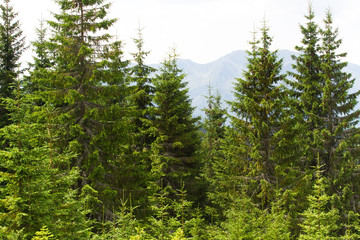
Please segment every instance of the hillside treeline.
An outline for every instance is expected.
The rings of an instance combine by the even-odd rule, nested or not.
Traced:
[[[0,49],[0,233],[2,239],[228,239],[359,239],[360,187],[360,137],[358,123],[360,111],[356,108],[358,93],[352,89],[355,80],[343,70],[347,64],[341,60],[347,54],[339,52],[341,42],[330,11],[326,11],[322,22],[317,23],[311,5],[305,15],[306,23],[299,27],[303,37],[296,47],[292,72],[282,73],[282,60],[271,48],[272,38],[266,22],[251,36],[246,68],[239,78],[234,79],[234,100],[226,103],[221,100],[221,94],[210,87],[203,120],[194,116],[184,72],[177,66],[177,51],[171,50],[158,70],[145,63],[149,52],[144,47],[144,38],[140,28],[134,40],[137,50],[130,59],[124,59],[123,42],[113,39],[108,31],[116,21],[106,16],[112,6],[105,0],[56,0],[59,8],[51,20],[41,23],[37,30],[37,39],[32,43],[33,61],[28,67],[19,60],[27,48],[16,11],[8,0],[1,3]]]

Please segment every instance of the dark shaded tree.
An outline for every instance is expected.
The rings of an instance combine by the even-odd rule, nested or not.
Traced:
[[[324,19],[325,26],[321,31],[322,40],[321,51],[321,74],[324,84],[321,101],[322,117],[321,116],[322,125],[318,132],[321,145],[320,158],[321,164],[324,165],[324,176],[329,179],[331,190],[330,194],[346,195],[344,189],[350,190],[353,196],[349,196],[345,197],[347,204],[341,204],[346,210],[359,211],[358,207],[354,207],[358,197],[359,174],[357,168],[359,156],[359,130],[357,126],[360,114],[360,110],[355,109],[360,91],[352,91],[355,79],[351,79],[351,74],[345,72],[344,69],[348,64],[342,60],[346,53],[338,53],[342,40],[338,38],[338,29],[333,27],[332,13],[328,10]]]
[[[10,0],[4,0],[4,3],[0,5],[1,11],[0,37],[0,98],[4,98],[13,97],[13,92],[16,87],[16,80],[20,73],[20,64],[19,60],[26,48],[25,43],[25,38],[21,29],[20,23],[17,19],[18,12],[17,14],[11,5]],[[9,112],[7,111],[5,106],[2,103],[0,106],[0,128],[9,124],[10,124],[9,118],[8,116]]]
[[[211,88],[209,85],[209,95],[205,98],[207,98],[207,107],[203,109],[205,116],[204,122],[202,126],[205,132],[203,137],[202,144],[202,152],[205,154],[202,156],[204,159],[204,172],[205,178],[209,179],[214,175],[213,168],[217,158],[221,156],[220,152],[221,148],[221,142],[225,136],[225,125],[227,118],[227,112],[221,105],[221,95],[217,91],[216,95],[211,92]]]
[[[111,36],[105,32],[114,24],[115,19],[107,19],[107,13],[111,5],[102,0],[73,0],[57,0],[62,12],[54,14],[55,20],[48,22],[52,31],[51,37],[46,44],[52,66],[48,68],[42,68],[37,71],[32,83],[38,88],[37,94],[43,103],[54,107],[54,126],[61,132],[53,144],[63,152],[73,152],[78,156],[68,164],[72,167],[78,167],[82,176],[76,185],[76,189],[81,189],[85,186],[89,186],[99,192],[102,207],[98,203],[91,207],[93,211],[91,216],[98,219],[106,218],[110,220],[113,216],[113,208],[125,186],[128,167],[128,161],[122,157],[128,138],[130,129],[125,127],[128,115],[125,107],[127,91],[126,84],[126,67],[128,62],[122,60],[121,42],[111,42]]]
[[[302,147],[303,152],[301,160],[303,163],[303,169],[309,169],[316,166],[316,162],[315,160],[321,144],[317,140],[315,130],[322,127],[321,117],[323,117],[323,111],[321,106],[322,100],[322,91],[324,86],[324,82],[321,76],[321,55],[319,31],[319,26],[314,22],[315,15],[312,6],[309,4],[308,13],[305,17],[308,21],[305,25],[300,26],[301,32],[303,36],[300,46],[296,46],[295,48],[300,54],[292,57],[295,62],[293,65],[294,72],[288,74],[294,79],[288,82],[292,88],[292,94],[297,100],[297,110],[296,114],[300,114],[299,119],[303,128],[301,135],[303,140]]]
[[[151,162],[150,158],[151,152],[151,144],[155,141],[153,124],[154,116],[154,106],[153,104],[154,88],[152,84],[152,79],[156,70],[145,63],[146,59],[150,52],[144,50],[144,40],[141,27],[139,28],[137,37],[133,39],[137,49],[137,51],[132,54],[134,64],[130,69],[130,80],[129,93],[130,91],[128,102],[131,113],[131,124],[133,127],[133,143],[131,147],[129,156],[134,164],[131,168],[134,170],[135,176],[134,190],[138,189],[138,194],[132,196],[138,198],[139,209],[148,208],[147,203],[148,197],[146,189],[148,181],[150,180]],[[145,211],[141,211],[143,216]]]
[[[206,189],[208,199],[207,204],[207,211],[211,218],[212,223],[218,215],[222,215],[223,210],[219,205],[217,193],[222,191],[222,186],[220,183],[223,179],[220,173],[223,167],[224,156],[222,152],[226,130],[227,113],[226,109],[222,107],[221,96],[219,92],[213,94],[209,85],[209,93],[207,97],[207,107],[201,110],[205,113],[205,117],[201,126],[203,132],[201,146],[201,151],[200,155],[202,160],[202,175]]]
[[[193,110],[184,79],[185,75],[178,67],[176,61],[177,56],[174,50],[163,62],[159,72],[153,80],[155,93],[154,94],[155,113],[154,126],[157,132],[156,139],[152,145],[152,164],[153,184],[153,188],[156,189],[160,187],[160,181],[164,185],[160,188],[176,190],[180,188],[183,181],[186,189],[191,196],[196,189],[195,176],[199,175],[200,165],[195,154],[199,147],[200,141],[197,123],[199,119],[192,116]],[[170,198],[175,198],[173,192]]]
[[[283,85],[286,76],[281,74],[282,60],[277,58],[277,52],[269,50],[272,41],[268,28],[264,22],[261,32],[260,42],[256,38],[251,42],[252,50],[248,52],[248,64],[242,78],[237,78],[235,83],[234,92],[235,100],[229,103],[234,114],[231,118],[231,128],[228,134],[226,156],[229,162],[227,167],[233,174],[229,173],[233,191],[241,189],[252,197],[255,203],[261,203],[265,209],[273,199],[275,190],[279,187],[289,186],[296,176],[293,167],[296,152],[294,150],[293,128],[291,102],[286,89]]]

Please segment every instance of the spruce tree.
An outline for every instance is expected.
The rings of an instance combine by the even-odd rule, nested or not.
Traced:
[[[49,51],[47,44],[48,41],[47,36],[47,29],[45,25],[45,21],[41,20],[38,28],[36,28],[36,33],[37,37],[35,41],[32,42],[33,59],[31,63],[29,63],[28,74],[24,76],[24,80],[23,87],[27,93],[34,93],[39,90],[39,86],[37,86],[36,81],[33,81],[34,77],[41,76],[41,71],[52,67],[52,63]],[[45,103],[38,98],[39,102],[36,104],[41,105]]]
[[[0,98],[4,98],[13,97],[13,91],[16,85],[16,80],[19,75],[20,64],[19,60],[26,48],[25,43],[25,37],[23,36],[19,20],[17,18],[18,13],[16,13],[11,5],[10,0],[4,0],[4,3],[0,5],[1,11],[0,38]],[[2,100],[0,100],[0,128],[9,124],[10,124],[8,115],[9,113],[6,109],[4,102],[2,105]]]
[[[134,111],[135,116],[133,121],[136,127],[136,141],[137,147],[136,151],[140,152],[144,150],[148,149],[153,140],[150,136],[149,129],[151,125],[153,118],[151,110],[153,106],[152,100],[154,92],[152,84],[152,79],[151,74],[155,72],[154,68],[145,64],[146,57],[148,56],[150,52],[144,50],[144,40],[143,38],[142,29],[138,29],[138,37],[134,39],[134,44],[135,42],[137,48],[137,52],[132,54],[134,61],[135,65],[131,69],[131,81],[135,84],[132,88],[130,99],[130,104]]]
[[[36,30],[37,38],[32,44],[34,48],[33,51],[36,54],[33,58],[33,63],[29,65],[35,70],[44,69],[51,67],[52,65],[49,54],[49,51],[47,45],[47,40],[48,42],[47,36],[47,32],[48,30],[45,25],[45,21],[41,19],[40,24],[40,25]]]
[[[129,156],[135,164],[132,168],[135,170],[136,178],[136,183],[133,190],[137,189],[139,192],[138,196],[132,196],[138,198],[138,204],[141,204],[140,208],[145,208],[144,204],[147,200],[147,194],[144,194],[149,179],[151,167],[150,154],[151,156],[151,145],[155,139],[153,131],[154,109],[153,102],[154,88],[153,90],[152,80],[155,70],[153,67],[149,66],[145,63],[146,59],[150,52],[144,50],[144,39],[141,28],[139,28],[137,37],[133,39],[138,51],[132,54],[134,65],[129,69],[130,71],[129,102],[129,106],[131,113],[131,124],[133,127],[133,143],[130,150],[131,157]]]
[[[245,195],[240,197],[236,196],[230,208],[226,212],[226,220],[220,224],[224,230],[224,232],[219,232],[217,239],[255,239],[259,236],[263,226],[262,225],[263,217],[261,209],[259,209],[258,205],[254,204],[252,200]]]
[[[230,171],[229,177],[234,174],[232,182],[235,191],[244,187],[257,203],[261,202],[265,208],[272,200],[276,188],[288,186],[293,183],[289,178],[294,178],[295,176],[292,166],[295,158],[292,132],[291,111],[290,99],[287,96],[287,91],[283,85],[286,76],[281,74],[282,60],[278,59],[276,51],[271,51],[270,47],[272,40],[269,34],[269,30],[265,23],[261,30],[261,36],[260,41],[256,40],[255,35],[252,43],[252,50],[248,52],[249,55],[247,68],[244,72],[244,77],[236,79],[234,90],[235,100],[229,103],[234,114],[231,118],[231,130],[228,134],[228,148],[226,156],[230,160],[231,164],[227,166]],[[283,172],[289,172],[288,176]],[[236,178],[244,181],[235,180]]]
[[[154,103],[156,107],[155,112],[154,127],[157,131],[156,139],[152,145],[152,164],[153,182],[162,182],[164,188],[173,190],[180,189],[182,181],[185,183],[185,188],[191,196],[196,189],[195,178],[199,173],[199,164],[195,154],[198,149],[200,142],[197,123],[198,119],[192,116],[194,108],[191,105],[191,101],[188,95],[188,90],[184,81],[185,75],[177,66],[175,49],[163,62],[159,72],[154,79]],[[153,189],[158,189],[160,184],[155,184]],[[176,198],[173,191],[171,198]]]
[[[48,227],[51,232],[61,239],[73,239],[86,238],[90,236],[90,223],[86,216],[89,212],[87,205],[92,198],[86,191],[80,194],[84,197],[79,197],[80,193],[72,188],[80,177],[78,170],[74,168],[68,169],[68,162],[77,156],[72,152],[63,152],[53,146],[52,141],[57,138],[58,132],[54,131],[51,107],[47,106],[40,107],[46,114],[39,115],[39,109],[34,111],[37,95],[25,94],[21,91],[19,80],[17,90],[16,99],[7,98],[7,104],[13,124],[7,126],[1,129],[0,136],[8,145],[0,151],[0,158],[7,171],[0,173],[0,183],[5,185],[0,190],[0,204],[1,208],[0,219],[1,225],[0,236],[17,235],[23,239],[29,239],[44,226]]]
[[[346,223],[342,225],[345,229],[345,231],[343,235],[343,239],[346,240],[350,240],[359,239],[360,237],[359,230],[360,232],[359,215],[359,214],[352,211],[348,211],[347,214]]]
[[[327,187],[328,185],[325,177],[321,175],[322,173],[319,163],[317,167],[315,183],[313,187],[312,193],[308,196],[309,206],[302,214],[304,219],[301,225],[302,229],[299,239],[337,239],[338,233],[337,233],[340,227],[339,222],[340,217],[339,210],[333,206],[333,199],[337,197],[335,195],[329,196],[327,193]]]
[[[294,95],[298,101],[298,110],[295,114],[299,114],[299,122],[303,132],[299,134],[303,140],[302,148],[303,152],[300,165],[304,172],[312,172],[311,167],[316,166],[315,158],[319,154],[321,164],[324,168],[324,175],[330,182],[331,193],[347,196],[345,200],[348,204],[341,204],[349,210],[356,210],[348,208],[354,193],[358,191],[355,183],[359,181],[354,172],[354,165],[360,150],[356,147],[358,131],[356,127],[359,111],[354,110],[359,92],[350,93],[354,83],[350,75],[343,70],[347,63],[340,61],[346,54],[337,52],[342,42],[338,38],[338,30],[333,28],[331,14],[328,10],[324,19],[325,27],[321,30],[314,21],[315,16],[311,6],[309,6],[308,22],[306,26],[300,26],[303,34],[302,46],[297,46],[296,50],[300,51],[300,55],[292,58],[296,61],[293,67],[296,72],[291,74],[295,80],[289,83],[293,86]]]
[[[223,166],[224,156],[222,151],[222,147],[224,143],[226,128],[225,124],[227,120],[227,112],[221,105],[221,96],[219,92],[213,94],[209,85],[209,93],[207,97],[207,107],[201,110],[205,113],[205,119],[203,120],[202,127],[204,133],[202,137],[201,147],[202,169],[202,176],[204,180],[209,201],[207,208],[208,214],[211,214],[212,222],[217,215],[222,215],[223,209],[219,207],[220,202],[217,193],[222,191],[222,187],[221,182],[225,179],[220,173]]]
[[[359,153],[357,142],[358,131],[356,127],[359,111],[354,110],[359,92],[350,93],[354,83],[350,74],[344,72],[344,68],[348,64],[340,61],[346,54],[337,52],[342,42],[338,38],[338,30],[333,28],[331,13],[328,11],[324,20],[325,27],[321,30],[314,21],[315,15],[310,4],[307,17],[308,23],[300,28],[303,34],[302,45],[295,48],[301,53],[293,58],[296,62],[293,66],[295,72],[290,74],[294,79],[289,83],[293,88],[293,94],[297,101],[297,111],[293,114],[298,115],[300,129],[299,136],[304,140],[300,146],[303,152],[299,161],[302,172],[311,172],[316,163],[315,158],[319,154],[320,162],[324,169],[324,176],[329,180],[330,194],[343,195],[343,203],[338,205],[339,209],[346,211],[352,210],[356,211],[353,204],[357,189],[356,184],[359,180],[355,171],[356,159]]]
[[[72,151],[78,156],[69,163],[71,167],[78,167],[81,172],[82,179],[78,181],[76,188],[81,189],[85,186],[89,185],[97,191],[104,208],[98,204],[92,205],[93,212],[91,217],[111,219],[113,215],[113,207],[116,203],[121,191],[126,183],[127,171],[130,163],[121,157],[128,142],[128,130],[125,126],[128,114],[126,112],[125,106],[127,91],[126,84],[126,67],[128,63],[122,59],[121,41],[111,42],[111,36],[105,33],[114,23],[116,19],[107,19],[107,12],[111,5],[102,0],[92,0],[88,1],[80,0],[57,0],[62,12],[54,14],[55,20],[48,22],[52,30],[52,34],[46,46],[50,54],[51,68],[41,68],[32,80],[34,85],[38,87],[37,93],[45,105],[54,106],[54,126],[63,133],[52,143],[63,152]]]
[[[288,74],[294,79],[288,82],[292,88],[292,94],[297,100],[297,111],[293,114],[299,114],[303,131],[300,138],[303,138],[302,148],[303,152],[302,154],[305,168],[308,169],[317,165],[315,160],[320,147],[319,141],[317,139],[315,131],[322,127],[321,117],[323,117],[323,113],[321,105],[322,95],[322,90],[324,86],[324,82],[321,76],[321,69],[319,28],[315,21],[314,22],[315,16],[312,6],[309,4],[308,13],[305,17],[308,21],[305,25],[300,26],[303,37],[301,41],[302,45],[294,47],[300,54],[292,56],[292,57],[295,62],[292,66],[295,71]]]
[[[290,224],[289,217],[283,209],[282,211],[281,201],[274,201],[268,209],[262,210],[260,205],[256,204],[246,195],[237,196],[231,199],[233,202],[228,210],[226,210],[226,220],[220,224],[224,230],[218,232],[219,236],[215,239],[282,239],[291,239]]]
[[[202,142],[202,148],[204,163],[203,171],[205,178],[209,179],[213,176],[213,172],[214,164],[217,158],[220,157],[221,143],[225,136],[225,124],[227,119],[226,115],[227,113],[225,109],[221,105],[221,96],[218,91],[215,96],[211,91],[211,87],[209,85],[209,95],[206,97],[208,106],[203,109],[205,116],[204,122],[202,126],[205,132]]]
[[[31,239],[33,240],[46,240],[55,239],[52,237],[54,237],[46,226],[42,227],[40,231],[36,232],[36,236]]]
[[[324,20],[325,26],[321,31],[322,38],[321,53],[322,64],[321,65],[321,74],[324,84],[320,107],[322,108],[323,116],[321,119],[324,123],[322,128],[319,131],[323,149],[321,155],[321,162],[325,167],[324,172],[325,176],[331,180],[331,185],[333,193],[340,193],[345,186],[349,186],[354,193],[360,191],[357,187],[360,179],[356,177],[355,168],[359,156],[358,137],[360,132],[356,125],[357,125],[360,114],[360,110],[356,110],[357,98],[360,94],[360,91],[350,92],[354,84],[355,79],[351,79],[351,74],[344,72],[344,68],[347,66],[347,62],[342,62],[341,59],[346,56],[346,53],[337,53],[342,41],[338,37],[338,29],[334,28],[331,13],[328,9]]]

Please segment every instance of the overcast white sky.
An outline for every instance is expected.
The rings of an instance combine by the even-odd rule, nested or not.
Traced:
[[[249,48],[248,42],[251,38],[251,33],[255,26],[260,27],[264,16],[270,27],[270,33],[273,38],[273,49],[285,49],[294,50],[294,46],[299,44],[302,36],[298,25],[306,23],[304,16],[307,12],[308,0],[111,0],[113,4],[110,16],[119,19],[111,33],[118,35],[118,39],[123,40],[126,44],[124,49],[127,53],[135,51],[132,39],[136,35],[139,24],[144,27],[145,49],[152,51],[147,61],[153,63],[162,61],[171,46],[176,46],[181,58],[190,59],[199,63],[207,63],[236,50],[245,50]],[[322,19],[327,8],[332,10],[335,26],[339,27],[340,36],[343,40],[342,50],[348,53],[347,61],[360,65],[360,0],[311,0],[314,8],[318,23],[322,25]],[[54,0],[12,0],[15,11],[19,12],[19,18],[28,41],[35,40],[35,29],[38,25],[41,16],[45,19],[51,18],[50,12],[58,12],[58,7]]]

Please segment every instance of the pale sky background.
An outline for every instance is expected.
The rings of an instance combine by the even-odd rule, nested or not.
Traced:
[[[233,51],[250,49],[248,42],[251,38],[254,27],[260,27],[264,18],[266,19],[270,28],[270,34],[273,38],[272,49],[292,49],[300,43],[302,36],[300,32],[299,24],[307,23],[304,17],[308,9],[308,0],[111,0],[113,5],[109,16],[119,18],[111,33],[115,35],[126,44],[124,48],[124,52],[135,52],[135,47],[132,38],[136,37],[139,24],[144,28],[145,49],[151,51],[148,59],[148,63],[156,63],[161,61],[166,55],[170,47],[175,45],[181,58],[192,60],[199,63],[208,63]],[[339,27],[339,35],[343,42],[341,50],[348,53],[347,61],[360,65],[360,0],[311,0],[315,12],[318,24],[322,24],[326,9],[330,8],[333,14],[334,26]],[[19,15],[23,30],[28,42],[35,40],[35,28],[39,26],[39,18],[52,19],[50,12],[59,12],[59,8],[53,0],[11,0],[12,4]],[[30,59],[30,52],[25,55],[25,59]]]

